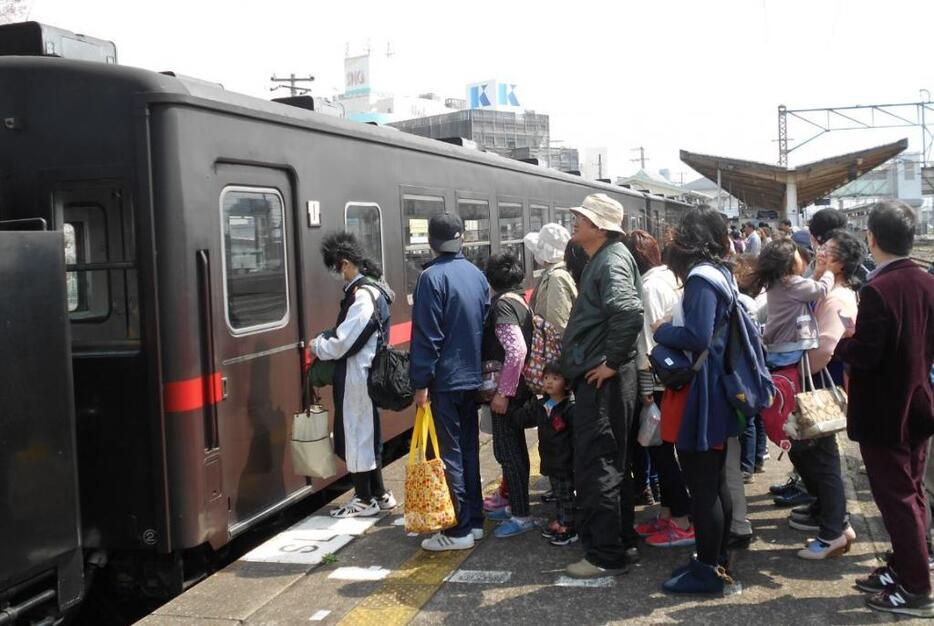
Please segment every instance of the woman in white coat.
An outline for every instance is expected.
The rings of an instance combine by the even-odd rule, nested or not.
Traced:
[[[356,495],[346,504],[330,512],[332,517],[372,516],[396,506],[394,496],[384,488],[381,470],[381,436],[378,409],[368,393],[367,382],[370,368],[380,342],[386,340],[390,323],[390,306],[394,294],[383,281],[380,265],[368,257],[353,233],[339,232],[325,236],[321,248],[324,263],[329,270],[339,275],[344,282],[344,293],[335,328],[316,337],[312,344],[312,351],[318,359],[335,361],[333,384],[335,453],[344,460],[353,480]]]

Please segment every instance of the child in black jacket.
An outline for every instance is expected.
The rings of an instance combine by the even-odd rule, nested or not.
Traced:
[[[549,477],[556,504],[556,518],[541,532],[553,545],[562,546],[578,541],[574,523],[573,437],[572,430],[574,410],[574,400],[569,394],[568,385],[557,363],[550,363],[544,367],[543,387],[546,394],[540,399],[532,399],[514,413],[514,417],[523,428],[537,426],[541,464],[541,474]]]

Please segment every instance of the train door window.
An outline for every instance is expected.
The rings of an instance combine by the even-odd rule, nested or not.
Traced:
[[[573,232],[573,218],[569,208],[555,206],[555,222],[565,227],[569,232]]]
[[[284,202],[276,189],[228,187],[221,193],[221,205],[224,254],[223,258],[226,316],[229,329],[236,335],[285,326],[289,314],[285,241]]]
[[[106,319],[110,313],[110,283],[108,273],[105,269],[90,269],[95,264],[106,264],[109,259],[108,232],[105,208],[98,204],[66,204],[63,210],[63,231],[65,242],[66,280],[68,308],[71,319],[77,321],[89,321]]]
[[[403,240],[405,248],[405,271],[406,293],[409,297],[413,293],[419,275],[424,264],[431,260],[432,256],[428,240],[428,221],[434,214],[444,213],[444,198],[440,196],[413,194],[403,194]]]
[[[498,202],[500,233],[500,248],[502,252],[511,252],[525,269],[525,252],[523,240],[525,230],[522,204],[517,202]]]
[[[457,203],[457,211],[464,223],[464,243],[463,252],[466,258],[482,270],[491,254],[491,235],[490,206],[488,201],[458,198]]]
[[[355,234],[369,257],[380,262],[381,266],[385,268],[383,257],[382,230],[381,225],[381,211],[379,205],[375,203],[363,203],[349,202],[345,207],[345,227],[348,232]]]
[[[548,212],[549,208],[547,205],[531,203],[530,206],[530,232],[539,232],[544,224],[548,222]]]

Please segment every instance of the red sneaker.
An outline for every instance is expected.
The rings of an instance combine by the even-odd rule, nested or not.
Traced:
[[[635,526],[634,529],[639,536],[644,538],[665,530],[671,524],[670,519],[663,519],[659,517],[655,517],[653,520]]]
[[[646,538],[646,543],[651,546],[665,548],[687,546],[691,546],[695,544],[695,531],[693,525],[684,531],[675,524],[669,524],[667,528]]]

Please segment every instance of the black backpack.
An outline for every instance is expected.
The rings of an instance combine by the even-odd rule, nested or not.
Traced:
[[[376,298],[370,290],[364,290],[374,299],[374,318],[377,324],[378,340],[377,349],[370,368],[367,385],[369,395],[378,408],[395,411],[405,410],[413,403],[414,395],[409,374],[410,354],[389,346],[387,336],[376,305]]]

